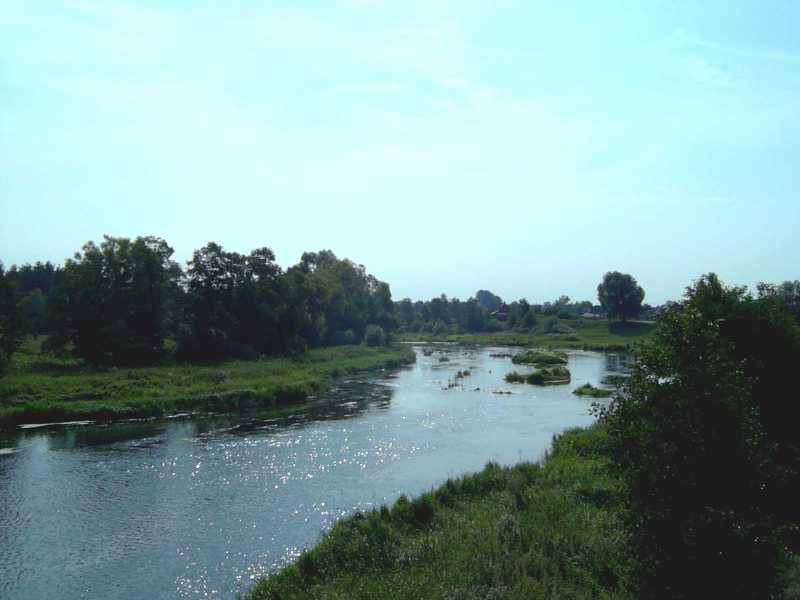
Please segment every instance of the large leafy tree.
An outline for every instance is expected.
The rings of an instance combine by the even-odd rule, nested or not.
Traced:
[[[475,294],[475,298],[481,308],[489,312],[491,312],[499,309],[503,303],[502,299],[498,296],[487,290],[478,290]]]
[[[2,262],[0,262],[0,375],[3,373],[12,355],[18,348],[24,336],[24,325],[22,312],[20,306],[19,297],[13,277],[4,270]]]
[[[309,336],[309,342],[313,345],[334,343],[345,332],[351,331],[357,339],[362,339],[368,324],[375,324],[389,329],[393,324],[393,305],[389,286],[366,272],[366,268],[347,259],[340,259],[330,250],[304,253],[295,269],[304,275],[308,298],[308,310],[314,321],[314,330]]]
[[[225,251],[219,244],[211,242],[194,253],[187,270],[189,302],[191,318],[191,335],[183,340],[182,346],[186,354],[200,358],[220,358],[226,355],[234,355],[245,358],[277,350],[281,348],[280,316],[280,296],[277,281],[281,273],[272,250],[266,247],[254,250],[248,255]]]
[[[640,314],[645,294],[644,290],[639,286],[634,277],[615,271],[606,273],[602,281],[597,288],[599,301],[609,318],[625,321]]]
[[[21,298],[20,303],[27,331],[34,334],[45,333],[48,329],[48,307],[49,299],[58,285],[63,271],[48,261],[44,263],[38,261],[34,264],[25,264],[19,267],[12,266],[8,273],[15,283],[17,291]]]
[[[796,428],[800,415],[794,371],[800,360],[800,332],[784,303],[772,297],[752,298],[744,288],[727,288],[711,273],[687,290],[686,299],[663,314],[652,340],[644,344],[630,384],[602,416],[608,430],[613,461],[626,482],[632,550],[637,559],[641,598],[770,598],[775,585],[777,570],[787,551],[800,546],[800,440]]]
[[[395,303],[394,306],[398,323],[406,330],[410,330],[415,319],[415,311],[413,302],[409,298],[405,298]]]
[[[50,349],[61,350],[71,344],[77,354],[89,362],[97,364],[140,364],[152,362],[161,356],[164,348],[167,298],[176,287],[181,274],[180,269],[171,259],[174,250],[162,239],[155,237],[120,238],[105,236],[100,246],[90,241],[71,259],[66,261],[61,278],[61,283],[54,293],[50,305],[50,315],[53,331],[48,341]]]
[[[763,298],[770,298],[784,302],[796,317],[800,317],[800,281],[796,280],[794,281],[788,280],[778,285],[763,283],[759,284],[758,288],[759,296]]]
[[[271,248],[265,247],[254,250],[247,255],[225,251],[221,245],[211,242],[194,253],[187,270],[190,331],[181,339],[181,353],[191,358],[216,359],[227,357],[254,358],[262,354],[272,354],[302,350],[306,345],[301,336],[313,330],[313,320],[307,309],[307,301],[310,291],[303,273],[293,270],[283,273]]]

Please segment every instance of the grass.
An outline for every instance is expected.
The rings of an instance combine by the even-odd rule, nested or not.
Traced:
[[[531,373],[527,374],[519,373],[515,371],[506,374],[505,381],[509,383],[526,383],[536,385],[545,385],[566,384],[570,382],[571,378],[571,373],[566,367],[559,365],[537,369]]]
[[[480,473],[450,480],[437,489],[412,500],[402,497],[393,505],[340,520],[316,547],[304,553],[295,563],[257,584],[248,600],[378,598],[389,600],[437,598],[455,599],[530,598],[555,599],[632,599],[628,584],[629,561],[625,553],[620,482],[610,474],[603,450],[606,431],[595,425],[588,429],[568,431],[554,440],[553,448],[542,464],[524,463],[507,469],[491,463]]]
[[[592,386],[591,383],[586,383],[573,391],[574,394],[581,396],[585,396],[597,398],[607,398],[613,394],[612,390],[605,389]]]
[[[506,374],[504,379],[508,383],[526,383],[526,375],[515,371],[513,371]]]
[[[456,342],[470,344],[500,346],[521,346],[547,348],[551,349],[564,348],[603,351],[631,351],[636,342],[649,336],[655,328],[655,324],[650,322],[630,321],[625,323],[608,321],[604,319],[577,319],[561,321],[573,328],[575,332],[570,334],[548,333],[538,330],[531,332],[523,332],[507,331],[491,333],[478,333],[434,335],[429,333],[412,333],[396,334],[396,340],[408,342]]]
[[[565,354],[557,351],[537,350],[529,350],[517,354],[512,357],[512,362],[515,364],[553,365],[563,365],[567,364],[567,358]]]
[[[182,410],[220,412],[254,409],[275,409],[287,405],[296,405],[325,390],[336,378],[356,372],[396,368],[414,360],[413,351],[403,347],[342,346],[312,350],[296,358],[272,358],[255,361],[232,361],[211,365],[170,364],[136,369],[90,369],[73,359],[62,359],[40,352],[40,339],[28,343],[16,354],[7,375],[0,380],[0,426],[12,426],[19,423],[90,419],[109,420],[120,418],[158,416]]]

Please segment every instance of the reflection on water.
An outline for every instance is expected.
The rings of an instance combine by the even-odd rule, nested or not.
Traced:
[[[419,352],[417,365],[382,380],[356,379],[340,383],[320,405],[307,412],[275,418],[185,418],[22,432],[0,439],[0,597],[4,599],[41,598],[228,598],[249,588],[254,580],[293,559],[341,515],[391,502],[401,493],[416,494],[438,484],[448,477],[479,469],[490,459],[505,464],[540,458],[555,433],[569,426],[590,424],[589,402],[571,394],[571,390],[589,381],[596,386],[607,373],[623,373],[630,366],[625,355],[570,352],[571,385],[545,388],[504,383],[504,374],[518,368],[507,358],[490,357],[501,350],[443,346],[426,356]]]

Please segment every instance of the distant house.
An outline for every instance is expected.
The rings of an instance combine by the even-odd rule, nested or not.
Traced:
[[[500,321],[506,321],[508,317],[509,308],[506,303],[502,303],[500,307],[496,310],[490,313],[489,316]]]

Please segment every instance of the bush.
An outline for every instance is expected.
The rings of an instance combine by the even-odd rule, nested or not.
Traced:
[[[554,366],[554,367],[538,369],[527,375],[514,371],[505,375],[505,381],[509,383],[526,383],[536,385],[561,384],[569,383],[571,376],[570,372],[566,367],[560,366]]]
[[[524,383],[526,380],[526,375],[514,371],[505,374],[505,381],[509,383]]]
[[[565,367],[557,365],[553,367],[538,369],[526,377],[526,382],[530,384],[539,385],[566,384],[570,382],[571,378],[571,372]]]
[[[779,567],[800,544],[796,523],[800,522],[800,448],[795,427],[800,417],[794,372],[800,360],[800,331],[786,309],[770,299],[753,300],[743,288],[725,288],[713,274],[705,276],[687,291],[686,300],[668,311],[659,321],[654,337],[643,345],[629,385],[600,414],[609,434],[609,447],[616,470],[626,481],[631,549],[638,560],[637,573],[641,598],[771,598],[776,591]]]
[[[450,333],[448,326],[443,322],[439,320],[433,322],[431,326],[431,333],[434,335],[445,335]]]
[[[354,345],[358,343],[358,339],[356,333],[351,329],[341,331],[343,330],[337,330],[333,335],[333,345],[339,346],[344,345]]]
[[[383,328],[377,325],[368,325],[364,339],[365,344],[371,347],[386,346],[388,341],[387,336]]]
[[[591,383],[587,383],[573,391],[573,394],[581,396],[586,396],[598,398],[605,398],[611,396],[614,392],[611,390],[605,389],[592,386]]]
[[[491,333],[502,331],[503,329],[502,323],[496,319],[492,318],[487,320],[485,327],[485,331]]]
[[[563,365],[567,364],[567,357],[563,352],[542,350],[530,350],[516,354],[512,358],[512,362],[516,364],[554,365]]]

